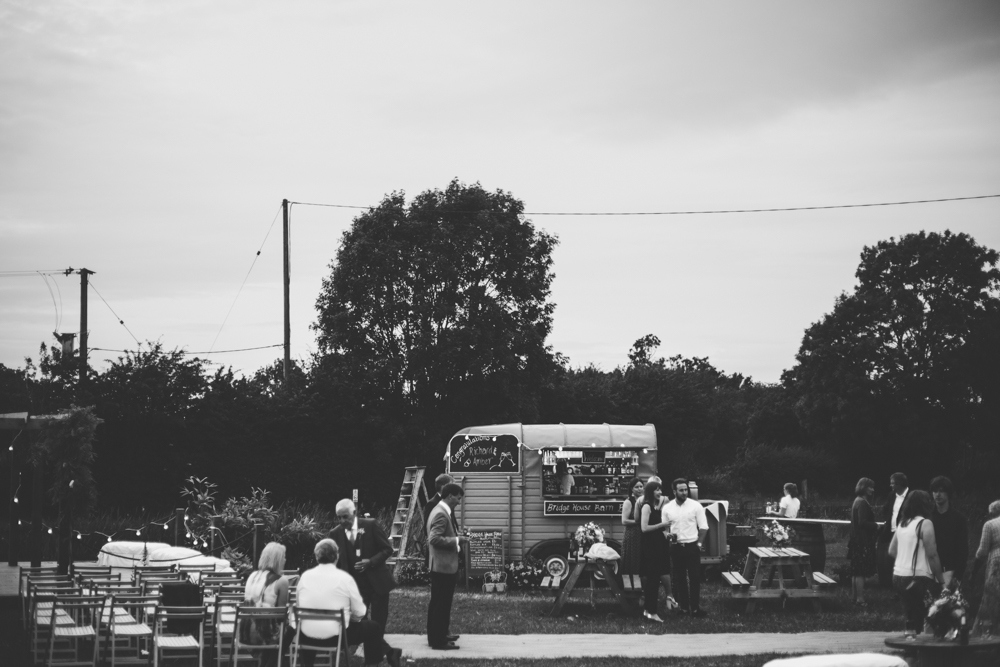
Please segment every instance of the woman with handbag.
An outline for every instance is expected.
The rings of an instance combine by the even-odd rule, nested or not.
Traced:
[[[903,521],[897,528],[889,546],[889,555],[894,558],[893,585],[903,599],[906,616],[906,634],[913,637],[923,630],[926,615],[925,593],[930,592],[932,597],[936,597],[943,582],[943,574],[938,554],[933,524],[928,518],[935,509],[928,492],[918,490],[910,493],[902,507]]]
[[[258,563],[258,569],[249,575],[245,588],[244,600],[252,606],[263,607],[286,607],[288,602],[289,580],[281,574],[285,566],[286,554],[285,546],[276,542],[270,542],[263,548]],[[242,619],[239,631],[241,644],[267,644],[276,643],[278,630],[277,626],[268,626],[257,623],[250,619]],[[277,658],[266,651],[258,651],[261,666],[277,665]]]

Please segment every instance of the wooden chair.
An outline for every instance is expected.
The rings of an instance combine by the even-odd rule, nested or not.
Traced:
[[[280,664],[284,648],[283,643],[288,611],[287,607],[255,607],[247,604],[237,606],[230,652],[231,664],[239,661],[241,649],[249,649],[252,653],[251,657],[255,657],[261,651],[275,650],[277,657],[275,664]],[[252,620],[256,622],[267,621],[272,621],[277,629],[277,643],[271,644],[245,644],[240,641],[239,625]]]
[[[102,613],[106,600],[103,596],[76,596],[56,595],[49,619],[49,639],[46,666],[63,665],[89,665],[96,667],[97,664]],[[56,650],[57,642],[68,644],[67,649],[60,649],[60,655],[65,654],[65,658],[57,657]],[[90,643],[90,659],[84,660],[82,651]]]
[[[169,652],[196,653],[199,667],[204,667],[205,631],[207,612],[203,606],[187,607],[177,607],[157,606],[154,618],[153,631],[153,666],[158,667],[161,656]]]
[[[103,620],[110,649],[110,663],[112,667],[117,663],[130,664],[148,664],[151,650],[150,642],[153,635],[152,625],[159,598],[152,596],[130,595],[111,595]],[[126,654],[124,657],[118,658],[118,652],[124,650]],[[146,656],[142,655],[145,648]]]
[[[81,577],[94,575],[95,577],[108,576],[112,575],[112,566],[103,566],[95,564],[70,564],[70,574],[79,580]],[[117,577],[120,579],[120,572]]]
[[[302,608],[293,605],[292,610],[296,631],[289,648],[291,656],[291,667],[297,667],[299,656],[302,650],[309,650],[317,653],[330,655],[334,661],[334,667],[339,667],[341,655],[345,654],[345,662],[349,662],[349,658],[346,658],[345,623],[344,611],[340,609],[331,610]],[[338,623],[341,630],[336,637],[336,645],[332,646],[311,644],[308,636],[302,634],[302,621],[332,621]]]
[[[39,662],[48,644],[52,626],[55,603],[58,597],[71,598],[79,598],[81,594],[81,589],[74,587],[45,588],[32,587],[29,581],[29,612],[27,637],[34,662]]]

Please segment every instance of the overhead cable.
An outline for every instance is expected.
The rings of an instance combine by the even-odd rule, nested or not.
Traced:
[[[821,205],[788,207],[702,210],[636,212],[564,212],[542,211],[526,211],[523,215],[548,216],[666,216],[755,213],[780,212],[876,207],[925,204],[995,198],[1000,198],[1000,194],[929,199],[870,203]],[[376,207],[335,204],[303,202],[289,202],[297,205],[331,207],[368,210]],[[477,212],[475,211],[453,211],[457,212]]]

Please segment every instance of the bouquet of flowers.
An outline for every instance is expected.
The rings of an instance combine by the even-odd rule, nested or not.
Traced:
[[[930,603],[927,615],[927,622],[934,632],[935,636],[953,640],[967,629],[967,618],[968,604],[958,589],[950,590],[946,587],[938,598]]]
[[[794,536],[794,532],[790,529],[780,524],[777,520],[774,520],[764,526],[764,535],[771,541],[772,547],[781,548],[789,546]]]
[[[572,539],[571,550],[575,551],[581,549],[585,552],[589,550],[592,545],[596,543],[603,543],[605,540],[604,530],[594,522],[589,522],[578,527]]]

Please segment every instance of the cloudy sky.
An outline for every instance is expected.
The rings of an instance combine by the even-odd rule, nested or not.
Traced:
[[[663,355],[707,356],[719,368],[774,382],[792,363],[805,328],[831,309],[836,296],[851,287],[862,247],[918,230],[966,231],[982,244],[1000,250],[1000,199],[875,208],[723,215],[556,217],[539,213],[688,211],[849,204],[1000,194],[1000,3],[994,2],[452,2],[185,2],[0,0],[0,363],[20,367],[53,332],[79,330],[79,276],[15,275],[8,272],[87,267],[95,288],[128,327],[91,291],[89,321],[91,347],[121,350],[150,339],[195,353],[282,343],[280,217],[280,200],[373,206],[388,192],[444,188],[452,178],[510,192],[523,201],[535,225],[560,237],[555,259],[553,347],[577,366],[593,363],[607,370],[624,363],[632,342],[649,332],[661,337]],[[314,302],[353,209],[292,206],[292,355],[305,360],[314,350]],[[275,348],[207,356],[249,374],[281,355]],[[117,353],[94,352],[98,368]],[[232,305],[260,247],[261,254]]]

